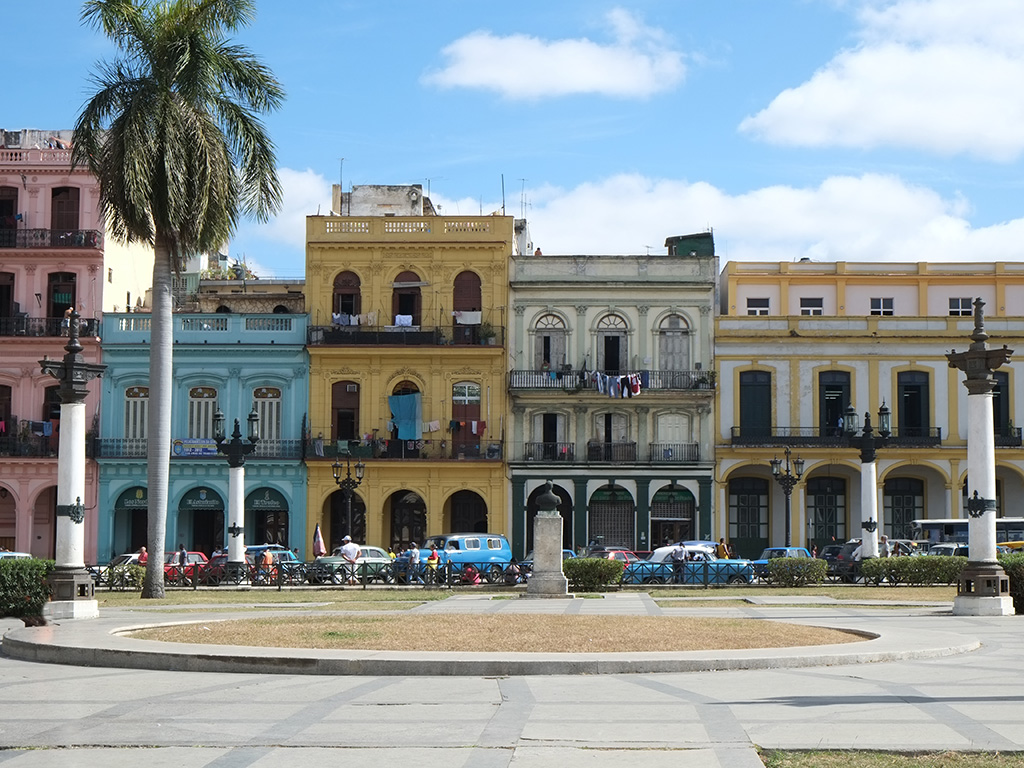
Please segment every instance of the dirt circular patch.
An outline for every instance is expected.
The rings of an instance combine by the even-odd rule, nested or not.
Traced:
[[[131,633],[132,638],[189,643],[290,648],[408,651],[584,653],[593,652],[651,652],[770,648],[838,644],[862,641],[866,638],[854,632],[755,619],[629,616],[499,615],[367,615],[281,617],[210,622],[154,628]]]

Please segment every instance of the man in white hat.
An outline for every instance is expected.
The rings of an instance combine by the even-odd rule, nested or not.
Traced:
[[[340,553],[346,563],[347,579],[349,585],[354,585],[357,583],[356,574],[356,569],[357,561],[360,556],[360,547],[352,541],[351,536],[347,535],[343,537],[343,544],[340,550]]]

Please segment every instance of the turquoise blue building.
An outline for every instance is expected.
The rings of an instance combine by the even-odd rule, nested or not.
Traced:
[[[166,540],[168,549],[179,545],[208,554],[228,544],[228,465],[213,439],[213,418],[218,409],[224,413],[229,436],[236,418],[245,436],[247,417],[254,409],[258,417],[260,441],[245,463],[245,543],[280,543],[306,556],[306,470],[303,460],[303,433],[308,407],[308,357],[305,347],[308,315],[286,313],[283,306],[271,314],[233,313],[224,304],[212,313],[175,313],[174,318],[174,390],[172,404],[172,438]],[[102,390],[100,414],[94,428],[99,469],[97,561],[102,564],[117,554],[134,551],[146,543],[147,505],[146,439],[148,415],[150,318],[149,314],[105,314],[101,332],[105,376],[99,380]]]

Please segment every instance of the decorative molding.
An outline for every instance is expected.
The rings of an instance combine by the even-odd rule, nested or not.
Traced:
[[[516,315],[521,317],[525,314],[526,306],[522,304],[516,303],[513,308]]]
[[[711,313],[711,305],[703,304],[699,306],[699,310],[700,314],[705,316]]]
[[[574,405],[572,411],[578,415],[582,415],[586,414],[590,411],[590,407],[583,405]]]
[[[24,268],[27,275],[34,275],[36,272],[36,264],[26,264]]]
[[[646,316],[650,309],[650,305],[638,305],[636,308],[638,312],[641,316]]]
[[[588,312],[589,306],[587,305],[576,305],[575,307],[577,315],[582,317]]]

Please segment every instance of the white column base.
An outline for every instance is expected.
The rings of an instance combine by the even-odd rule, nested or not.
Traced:
[[[62,601],[52,601],[46,604],[43,609],[43,617],[48,621],[54,621],[74,619],[94,619],[99,617],[98,600],[64,600]]]
[[[953,615],[960,616],[1009,616],[1015,614],[1012,596],[983,596],[961,595],[954,598]]]

